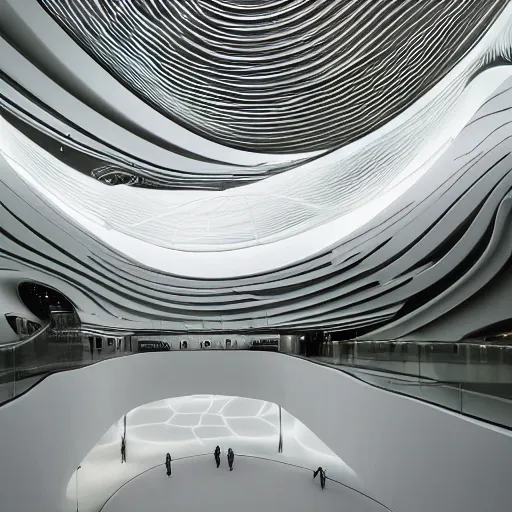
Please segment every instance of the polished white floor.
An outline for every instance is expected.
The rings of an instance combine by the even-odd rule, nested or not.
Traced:
[[[385,509],[364,496],[332,482],[328,481],[325,490],[321,490],[318,478],[314,480],[312,472],[278,463],[274,461],[236,457],[233,473],[228,471],[227,462],[223,458],[221,467],[217,470],[212,456],[178,461],[173,464],[171,478],[167,478],[164,467],[152,470],[133,480],[122,488],[104,507],[104,512],[161,512],[165,510],[195,512],[233,512],[242,510],[243,512],[280,511],[309,512],[313,511],[330,512],[381,512]]]
[[[222,462],[226,461],[227,448],[231,447],[237,455],[243,454],[314,469],[320,466],[326,468],[330,477],[358,489],[362,487],[354,472],[308,428],[285,410],[281,408],[281,418],[283,445],[282,452],[278,454],[279,438],[279,407],[273,403],[247,398],[212,395],[195,395],[152,402],[127,412],[127,462],[121,465],[120,444],[124,429],[123,417],[108,430],[82,462],[77,476],[75,471],[68,484],[67,494],[70,503],[75,501],[78,482],[79,512],[98,512],[108,497],[127,481],[151,467],[164,462],[165,454],[169,452],[178,465],[185,463],[175,460],[185,457],[204,455],[211,463],[215,446],[220,445],[222,452]]]

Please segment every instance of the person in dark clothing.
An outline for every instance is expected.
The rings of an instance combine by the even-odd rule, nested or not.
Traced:
[[[230,447],[227,454],[228,464],[230,471],[232,471],[233,470],[234,454],[233,450]]]
[[[125,462],[126,462],[126,440],[124,435],[122,436],[121,447],[121,451],[122,463]]]
[[[316,478],[317,475],[320,474],[320,481],[322,490],[324,489],[325,485],[326,478],[325,474],[325,470],[322,469],[322,467],[319,467],[314,473],[313,478]]]
[[[167,476],[170,477],[171,475],[171,461],[172,461],[171,457],[169,453],[167,453],[166,456],[165,464],[166,466]]]
[[[214,454],[215,459],[217,468],[219,468],[220,464],[220,457],[221,451],[219,446],[217,445],[215,449]]]

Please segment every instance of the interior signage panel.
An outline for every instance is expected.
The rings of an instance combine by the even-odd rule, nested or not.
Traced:
[[[138,352],[151,352],[170,351],[171,349],[169,342],[159,341],[148,341],[140,340],[138,343]]]

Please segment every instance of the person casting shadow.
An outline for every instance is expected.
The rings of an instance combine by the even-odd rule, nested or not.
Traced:
[[[217,445],[215,449],[214,454],[215,459],[217,468],[219,468],[220,464],[220,459],[221,451],[219,446]]]
[[[171,457],[169,453],[167,453],[165,462],[167,475],[169,478],[171,475]]]
[[[325,474],[325,470],[322,469],[322,467],[319,467],[315,472],[314,470],[313,478],[316,478],[317,475],[320,474],[320,481],[322,490],[324,489],[325,485],[326,478]]]
[[[234,454],[233,450],[230,447],[227,454],[228,464],[230,471],[232,471],[233,470]]]

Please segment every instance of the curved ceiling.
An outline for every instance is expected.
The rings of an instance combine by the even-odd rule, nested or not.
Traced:
[[[491,51],[500,39],[490,33],[484,42],[486,50],[478,47],[436,88],[396,119],[365,139],[266,180],[222,192],[145,190],[128,186],[109,187],[73,170],[62,158],[69,152],[66,146],[53,145],[53,152],[44,149],[7,120],[3,121],[3,154],[20,175],[68,215],[108,243],[139,260],[151,266],[167,271],[181,258],[188,270],[179,270],[192,275],[194,264],[189,255],[169,255],[166,250],[211,253],[206,256],[198,256],[202,268],[209,268],[204,259],[219,251],[231,251],[222,256],[234,273],[265,271],[315,253],[342,239],[373,218],[409,189],[423,175],[431,171],[437,159],[443,154],[481,105],[510,74],[512,68],[502,67],[486,70],[464,87],[465,81],[485,55]],[[242,251],[246,248],[256,248],[263,244],[280,244],[266,250],[274,252],[270,259],[255,259],[253,267],[240,267],[251,255]],[[144,250],[144,243],[156,247],[154,251]]]
[[[165,3],[170,9],[158,15],[156,1],[94,2],[45,2],[46,12],[37,0],[0,0],[1,108],[1,279],[29,278],[59,289],[76,303],[84,324],[173,330],[352,329],[386,326],[380,335],[406,335],[458,307],[498,277],[507,268],[510,251],[510,136],[512,13],[511,2],[372,2],[364,12],[356,10],[360,2],[233,2],[209,0]],[[176,92],[183,104],[190,102],[188,122],[148,100],[128,79],[143,89],[165,75],[156,73],[144,81],[137,63],[148,50],[148,35],[167,30],[176,35],[177,14],[189,39],[193,26],[199,35],[201,15],[248,42],[248,62],[256,77],[262,70],[256,52],[259,26],[266,35],[273,12],[281,12],[286,31],[276,19],[277,40],[267,43],[279,70],[250,87],[259,97],[268,85],[268,101],[283,101],[270,93],[283,76],[295,77],[293,69],[280,65],[282,54],[274,46],[292,37],[292,19],[327,46],[336,40],[344,63],[333,58],[331,84],[347,76],[344,70],[361,44],[370,60],[360,60],[365,77],[372,77],[371,62],[393,36],[397,54],[381,53],[388,65],[381,90],[358,89],[340,94],[339,100],[304,108],[311,121],[289,124],[290,146],[281,145],[282,155],[271,144],[281,140],[280,109],[268,111],[267,131],[239,132],[235,149],[226,133],[247,125],[238,122],[255,104],[235,92],[243,81],[219,81],[218,92],[241,104],[238,110],[212,100],[195,81],[206,70],[199,66],[190,72],[197,103],[185,85]],[[395,14],[369,45],[373,24],[365,32],[354,22],[343,37],[355,36],[351,45],[336,32],[331,41],[322,27],[338,16],[368,22],[377,11],[383,19],[390,8]],[[288,105],[298,109],[309,82],[314,90],[322,79],[307,73],[307,53],[319,50],[304,42],[303,82],[297,82],[297,102]],[[126,59],[134,65],[114,68],[97,53],[110,37],[112,59]],[[177,75],[162,81],[167,95],[156,99],[171,103]],[[402,51],[414,50],[410,76],[403,73]],[[129,21],[134,24],[124,54],[117,47]],[[170,44],[161,49],[162,58],[187,59]],[[315,128],[298,135],[317,115],[323,136]],[[209,133],[212,115],[218,125],[215,141]],[[211,72],[225,73],[232,68],[220,64]],[[416,34],[409,45],[398,33]],[[347,121],[345,107],[360,113]],[[211,45],[218,29],[209,24]],[[319,74],[321,55],[311,65]],[[80,36],[72,30],[82,19]]]
[[[475,0],[471,2],[427,0],[345,0],[333,2],[312,2],[308,0],[265,1],[261,2],[202,0],[171,2],[160,0],[146,1],[38,0],[72,37],[112,75],[155,109],[187,128],[218,143],[239,149],[272,153],[292,153],[331,149],[348,144],[375,130],[410,106],[445,76],[468,52],[507,5],[502,1]]]

